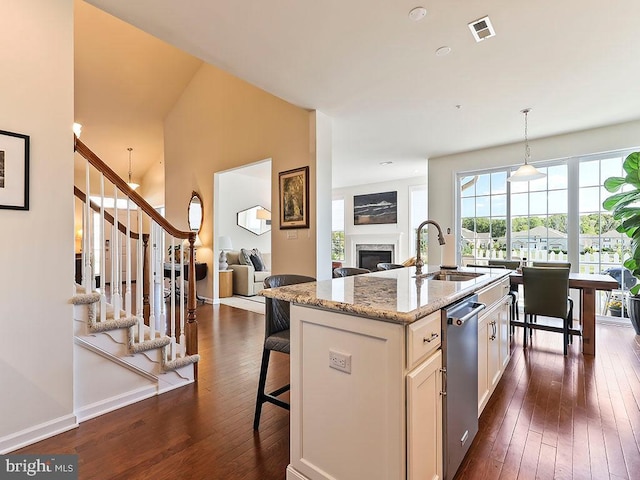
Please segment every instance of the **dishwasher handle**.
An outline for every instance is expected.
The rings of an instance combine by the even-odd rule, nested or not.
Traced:
[[[458,318],[454,317],[449,317],[448,320],[450,323],[455,325],[460,326],[470,319],[476,316],[478,313],[486,308],[486,304],[474,302],[472,305],[472,310],[466,314]]]

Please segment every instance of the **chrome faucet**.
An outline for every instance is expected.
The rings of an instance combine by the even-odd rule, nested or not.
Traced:
[[[425,264],[421,258],[421,232],[424,227],[428,224],[432,224],[437,228],[438,232],[438,240],[440,245],[444,245],[445,243],[444,237],[441,228],[437,222],[431,220],[427,220],[422,222],[417,229],[416,248],[416,275],[420,275],[422,272],[422,266]]]

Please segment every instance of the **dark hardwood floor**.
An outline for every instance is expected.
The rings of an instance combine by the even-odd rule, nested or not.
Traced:
[[[82,423],[79,428],[22,449],[14,453],[78,453],[80,479],[284,480],[289,453],[289,412],[265,403],[259,433],[254,433],[252,425],[264,327],[263,315],[224,306],[198,306],[200,361],[198,383],[133,405]],[[579,352],[579,342],[574,343],[567,357],[562,356],[561,335],[540,331],[534,332],[534,348],[523,351],[518,328],[513,347],[513,358],[480,420],[480,430],[456,478],[463,479],[636,479],[640,478],[640,345],[631,328],[598,325],[597,358],[583,357]],[[288,381],[289,356],[273,353],[267,387],[277,388]]]
[[[574,342],[567,357],[562,356],[562,335],[540,331],[534,332],[534,348],[522,349],[521,329],[516,329],[511,361],[502,379],[480,418],[480,430],[459,470],[456,480],[495,479],[640,479],[640,339],[631,328],[597,324],[597,357],[582,356],[579,342]]]

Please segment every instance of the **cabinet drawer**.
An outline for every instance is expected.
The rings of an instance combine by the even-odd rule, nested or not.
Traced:
[[[441,315],[439,310],[430,314],[426,317],[410,324],[407,330],[407,363],[408,369],[412,369],[421,360],[425,358],[432,352],[441,346]]]
[[[478,291],[478,302],[485,304],[488,309],[494,304],[502,299],[509,292],[510,284],[509,277],[507,277],[484,289]]]

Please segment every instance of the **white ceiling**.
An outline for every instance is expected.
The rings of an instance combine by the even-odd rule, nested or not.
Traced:
[[[254,3],[229,0],[192,0],[180,2],[168,0],[87,0],[94,5],[191,54],[299,106],[323,112],[333,119],[334,187],[419,175],[426,169],[424,159],[523,140],[523,108],[530,107],[529,135],[530,139],[640,119],[640,57],[637,39],[637,20],[640,16],[640,3],[636,0],[605,2],[598,0],[487,0],[480,2],[457,0],[426,2],[427,15],[420,23],[408,19],[408,11],[420,3],[403,0],[262,0]],[[476,44],[466,24],[488,14],[498,35]],[[447,45],[453,50],[448,56],[436,57],[435,49]],[[380,167],[382,161],[393,161],[392,166]]]

